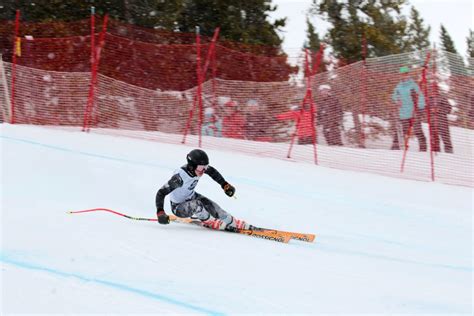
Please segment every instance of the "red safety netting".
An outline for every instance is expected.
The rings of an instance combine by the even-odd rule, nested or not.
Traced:
[[[183,140],[197,146],[249,153],[261,156],[288,158],[340,169],[378,173],[389,176],[470,186],[474,186],[473,176],[472,133],[474,126],[474,105],[472,59],[468,67],[457,55],[431,50],[374,58],[305,78],[287,79],[291,69],[284,57],[271,57],[235,51],[218,42],[209,55],[213,43],[205,38],[199,48],[195,43],[157,44],[155,36],[141,42],[123,33],[113,31],[105,34],[105,45],[100,56],[96,89],[90,104],[91,63],[90,56],[90,35],[54,38],[21,39],[21,52],[14,72],[9,58],[4,57],[0,69],[0,107],[2,120],[9,121],[14,114],[16,124],[83,127],[86,105],[91,104],[88,128],[93,132],[180,144]],[[196,70],[198,53],[208,68],[200,88]],[[11,96],[11,84],[15,72],[15,91]],[[99,43],[99,34],[95,34],[95,43]],[[14,98],[14,112],[10,105]],[[294,147],[289,150],[293,139]]]
[[[196,34],[167,32],[142,28],[112,20],[108,23],[104,47],[98,72],[107,76],[139,86],[151,89],[180,91],[192,88],[197,83],[196,68]],[[82,20],[71,24],[58,22],[21,24],[18,36],[21,42],[20,47],[21,55],[17,56],[16,64],[47,70],[74,72],[91,70],[91,30],[86,28],[88,21]],[[245,45],[226,41],[218,43],[211,59],[207,60],[210,70],[206,75],[206,79],[214,76],[230,80],[270,81],[285,81],[299,69],[288,64],[286,55],[277,55],[276,49],[257,45]],[[4,61],[11,61],[13,41],[14,27],[11,22],[0,23],[0,34],[5,35],[0,43]],[[202,56],[202,62],[204,65],[211,41],[208,37],[200,36]],[[103,20],[98,18],[95,21],[94,43],[98,42]],[[57,28],[57,36],[53,35]]]

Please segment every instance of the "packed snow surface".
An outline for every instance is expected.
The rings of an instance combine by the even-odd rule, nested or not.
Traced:
[[[193,147],[64,130],[2,124],[0,128],[1,176],[1,244],[0,253],[1,275],[1,315],[12,315],[25,313],[102,314],[276,314],[447,314],[472,314],[472,220],[473,188],[406,180],[320,167],[311,164],[245,155],[230,151],[208,150],[211,162],[237,190],[236,199],[227,197],[213,180],[204,175],[196,190],[211,198],[233,215],[254,225],[316,234],[315,243],[295,241],[285,244],[181,224],[160,225],[155,222],[132,220],[105,212],[97,212],[71,215],[67,211],[104,207],[136,217],[155,218],[155,193],[185,161],[185,156]],[[168,197],[165,205],[169,213]]]

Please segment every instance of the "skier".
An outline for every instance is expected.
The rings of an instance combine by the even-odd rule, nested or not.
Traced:
[[[210,176],[213,180],[220,184],[226,195],[232,197],[235,192],[235,188],[225,180],[221,174],[213,167],[209,165],[209,158],[203,150],[195,149],[187,154],[187,164],[176,170],[173,175],[158,191],[156,197],[157,216],[159,224],[169,224],[170,220],[163,207],[165,196],[170,194],[171,210],[177,217],[198,219],[202,222],[204,226],[222,230],[245,229],[249,229],[250,225],[243,221],[235,219],[232,215],[223,210],[218,204],[206,197],[198,193],[194,190],[201,176],[205,173]]]

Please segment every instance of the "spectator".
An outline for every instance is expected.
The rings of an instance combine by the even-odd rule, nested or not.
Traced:
[[[442,139],[444,146],[444,151],[447,153],[453,153],[453,149],[452,145],[448,119],[448,115],[451,111],[452,107],[447,98],[444,94],[440,94],[429,98],[430,102],[431,123],[432,139],[433,151],[440,152],[440,138]]]
[[[205,136],[222,137],[222,119],[220,119],[216,113],[214,108],[209,107],[205,109],[204,114],[204,121],[202,127],[202,135]]]
[[[415,81],[410,77],[409,68],[407,67],[401,67],[400,72],[402,79],[396,86],[392,95],[392,99],[398,107],[399,111],[399,118],[402,128],[404,140],[407,141],[412,128],[419,143],[419,151],[427,151],[426,138],[422,130],[421,123],[424,107],[425,109],[425,100],[423,94]],[[398,136],[395,132],[392,147],[392,149],[400,150]]]
[[[236,102],[231,100],[224,104],[223,132],[222,133],[224,137],[228,138],[245,139],[245,131],[244,133],[245,125],[245,117],[239,112],[238,106]]]
[[[309,104],[305,103],[302,110],[298,109],[296,106],[292,107],[290,111],[284,112],[275,117],[279,120],[293,120],[297,123],[299,119],[299,125],[296,134],[298,138],[298,143],[303,145],[308,144],[313,144],[314,124],[314,116],[310,108]]]
[[[271,137],[267,137],[267,131],[270,125],[266,114],[265,109],[260,106],[256,100],[252,99],[247,102],[245,117],[245,138],[249,140],[260,141],[271,141]]]
[[[318,125],[322,125],[324,136],[328,145],[333,146],[341,146],[343,145],[341,137],[341,133],[343,121],[343,112],[342,107],[339,102],[337,98],[331,93],[331,86],[324,84],[319,87],[319,94],[320,96],[318,104]]]

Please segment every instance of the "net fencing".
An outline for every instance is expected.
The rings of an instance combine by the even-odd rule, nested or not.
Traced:
[[[185,142],[192,145],[270,157],[315,163],[321,166],[427,181],[434,180],[445,183],[474,187],[472,146],[474,123],[473,60],[469,59],[467,64],[457,55],[435,49],[369,59],[305,78],[292,77],[296,72],[285,57],[271,57],[249,51],[235,51],[229,43],[217,44],[201,87],[197,86],[196,62],[197,48],[191,35],[179,37],[179,44],[170,44],[175,38],[164,39],[165,35],[112,23],[100,58],[98,77],[89,124],[92,132],[178,144]],[[16,124],[31,124],[49,126],[65,126],[78,130],[83,128],[91,81],[90,36],[84,29],[83,34],[59,38],[21,38],[21,53],[14,72],[11,58],[12,49],[5,41],[0,72],[0,113],[3,121],[9,122],[14,114]],[[203,37],[200,53],[204,62],[211,46],[210,39]],[[15,78],[15,95],[11,95],[13,74]]]

